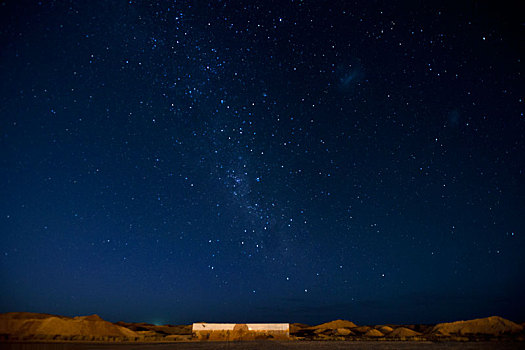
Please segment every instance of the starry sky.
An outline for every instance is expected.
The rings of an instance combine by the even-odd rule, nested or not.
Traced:
[[[488,1],[208,1],[41,1],[0,1],[0,312],[24,311],[71,315],[98,314],[107,320],[181,324],[195,322],[303,322],[313,324],[344,317],[357,323],[429,323],[498,315],[517,321],[525,320],[525,237],[525,133],[523,67],[524,20],[518,9]]]

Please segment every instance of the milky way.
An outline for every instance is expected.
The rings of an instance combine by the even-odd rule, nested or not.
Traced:
[[[468,4],[364,2],[264,1],[161,2],[123,1],[1,2],[0,35],[0,174],[1,288],[0,311],[27,311],[74,315],[96,313],[109,320],[182,323],[197,321],[238,322],[322,322],[341,317],[360,323],[439,322],[496,314],[513,319],[523,317],[523,304],[525,161],[522,60],[523,29],[517,11],[483,3]]]

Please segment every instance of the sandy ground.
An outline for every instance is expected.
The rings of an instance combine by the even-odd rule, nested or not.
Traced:
[[[456,342],[443,342],[439,343],[423,342],[388,342],[384,341],[378,342],[374,341],[370,342],[361,341],[357,342],[331,341],[300,341],[288,342],[266,341],[258,342],[218,342],[155,344],[93,344],[53,343],[49,344],[37,343],[0,343],[0,349],[5,350],[118,350],[188,350],[207,349],[266,350],[295,349],[318,350],[331,349],[342,350],[346,349],[353,350],[414,350],[418,349],[439,350],[506,350],[525,349],[525,343],[521,342],[472,342],[468,343]]]

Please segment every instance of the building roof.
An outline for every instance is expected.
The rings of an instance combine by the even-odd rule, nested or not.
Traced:
[[[249,331],[289,331],[289,323],[248,323],[246,325]],[[193,323],[192,331],[209,331],[230,330],[234,330],[234,327],[238,324],[232,323],[206,323],[203,322],[199,323]]]

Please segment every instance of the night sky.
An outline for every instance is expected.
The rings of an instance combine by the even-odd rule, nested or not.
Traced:
[[[525,136],[523,58],[525,22],[518,8],[493,5],[493,1],[420,2],[334,1],[95,1],[12,1],[0,1],[0,312],[25,311],[69,315],[98,314],[105,319],[156,323],[227,322],[303,322],[313,324],[344,317],[357,323],[429,323],[498,315],[517,321],[525,320]]]

